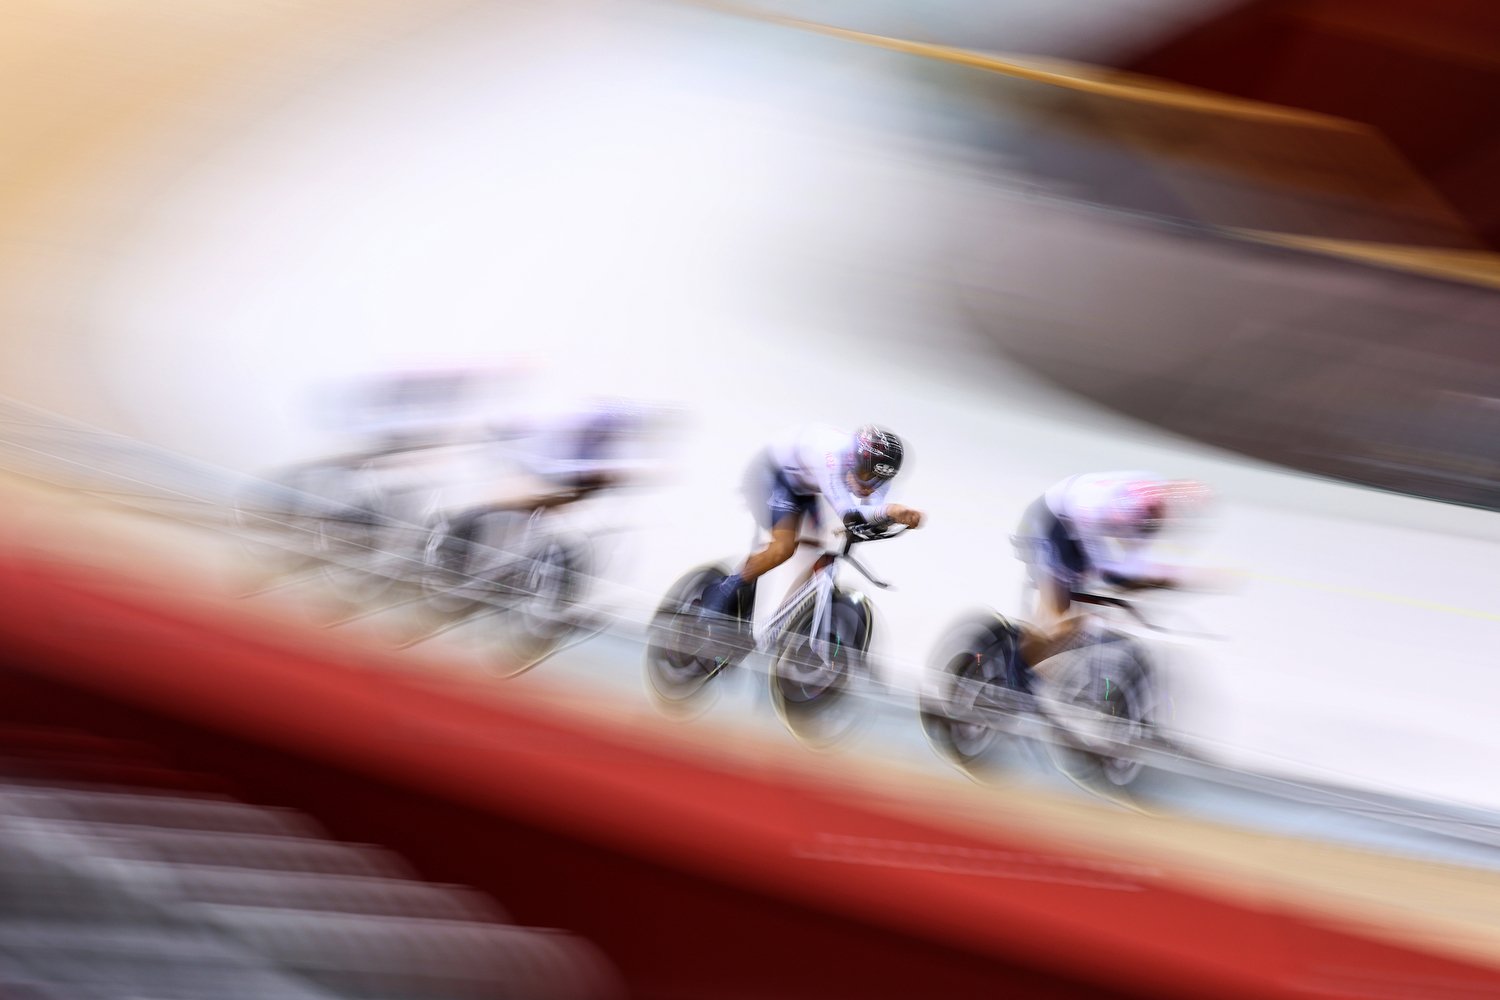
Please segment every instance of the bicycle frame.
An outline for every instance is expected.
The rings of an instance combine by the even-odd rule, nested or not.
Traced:
[[[850,549],[857,539],[846,537],[842,549],[837,551],[825,547],[815,562],[810,577],[785,599],[780,607],[765,623],[754,626],[755,651],[769,651],[783,634],[786,623],[803,610],[809,599],[814,601],[810,638],[815,640],[815,649],[825,666],[831,666],[829,648],[825,635],[831,621],[838,565],[839,561],[848,561],[875,586],[888,590],[891,585],[877,578],[850,554]],[[805,544],[820,544],[805,540]]]
[[[508,539],[505,547],[492,544],[474,545],[474,552],[491,560],[462,574],[462,579],[444,589],[441,593],[453,593],[471,588],[482,588],[514,575],[524,574],[539,563],[534,551],[525,544],[529,540],[543,536],[548,512],[575,498],[570,495],[565,501],[536,504],[527,514],[524,510],[497,505],[486,509],[497,513],[512,513],[525,518],[525,524],[521,531],[521,544],[517,546],[514,539]],[[424,552],[424,561],[430,557]],[[424,562],[424,566],[431,566],[430,562]]]
[[[1215,641],[1223,641],[1228,637],[1219,634],[1159,625],[1150,619],[1129,599],[1099,594],[1074,592],[1070,599],[1075,603],[1122,610],[1135,622],[1136,626],[1154,633],[1171,637]]]
[[[812,635],[821,639],[823,625],[828,616],[835,587],[836,561],[826,553],[817,561],[810,577],[785,599],[781,607],[765,622],[755,627],[756,651],[767,651],[783,633],[786,623],[803,610],[809,599],[814,600]]]

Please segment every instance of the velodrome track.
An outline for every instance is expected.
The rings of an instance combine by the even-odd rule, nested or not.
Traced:
[[[344,838],[380,840],[406,853],[429,877],[466,882],[495,893],[528,922],[568,926],[600,945],[645,996],[705,989],[791,926],[818,942],[819,961],[758,962],[753,980],[783,995],[897,995],[939,980],[957,987],[1033,975],[1040,996],[1069,982],[1093,995],[1347,996],[1483,996],[1495,955],[1493,862],[1482,817],[1303,784],[1296,789],[1208,767],[1174,765],[1135,809],[1089,798],[1015,759],[985,787],[959,778],[921,746],[911,705],[876,707],[872,727],[839,753],[812,753],[791,742],[741,680],[702,718],[666,723],[640,690],[637,646],[627,627],[580,645],[518,679],[499,681],[482,629],[394,655],[395,611],[334,632],[297,623],[321,602],[316,588],[246,601],[225,585],[245,570],[238,547],[208,525],[184,523],[180,471],[174,504],[140,483],[110,498],[14,478],[5,493],[7,523],[26,529],[6,555],[5,703],[10,721],[67,725],[150,742],[191,765],[225,775],[245,797],[304,808]],[[718,928],[709,934],[651,931],[660,913]],[[651,900],[644,909],[621,911],[622,899]]]
[[[769,424],[814,417],[840,422],[877,414],[915,442],[908,496],[932,510],[931,528],[870,558],[902,588],[880,598],[898,693],[908,693],[941,620],[967,605],[1014,600],[1003,538],[1026,496],[1078,466],[1147,464],[1212,480],[1225,494],[1225,528],[1207,554],[1241,570],[1242,587],[1187,610],[1234,640],[1194,654],[1180,711],[1182,727],[1224,763],[1297,781],[1314,803],[1289,804],[1268,781],[1238,789],[1208,768],[1174,777],[1160,793],[1167,817],[1134,815],[1086,799],[1024,762],[995,794],[947,772],[923,746],[914,718],[894,707],[845,755],[804,765],[899,784],[938,810],[1016,817],[1066,837],[1130,836],[1133,848],[1163,851],[1227,894],[1272,892],[1366,918],[1471,955],[1493,955],[1495,916],[1476,891],[1493,867],[1486,807],[1499,806],[1486,779],[1492,675],[1485,660],[1497,618],[1476,596],[1496,593],[1494,516],[1297,478],[1134,428],[1028,379],[968,333],[931,271],[953,219],[980,197],[1087,249],[1108,223],[945,167],[941,154],[902,145],[871,120],[817,128],[851,91],[827,87],[825,103],[796,107],[786,74],[759,74],[749,102],[744,78],[690,65],[712,87],[690,100],[667,100],[601,145],[611,167],[597,192],[551,183],[555,170],[506,155],[519,147],[571,163],[621,111],[681,92],[656,58],[673,49],[677,25],[612,21],[583,10],[567,23],[536,17],[508,63],[462,20],[360,63],[346,34],[313,55],[305,87],[277,113],[263,91],[242,132],[229,115],[191,156],[181,145],[127,162],[152,183],[111,201],[97,177],[32,206],[7,237],[7,394],[159,446],[137,468],[148,485],[181,473],[162,453],[233,474],[288,459],[310,433],[295,405],[316,380],[369,362],[415,357],[409,331],[421,327],[427,356],[552,349],[569,386],[601,386],[627,370],[637,393],[685,402],[696,415],[671,491],[639,505],[636,570],[616,597],[628,623],[681,568],[743,548],[745,532],[726,485]],[[126,536],[194,562],[232,560],[232,544],[72,494],[66,503],[17,479],[11,519],[77,556],[93,557]],[[629,627],[568,652],[511,686],[569,700],[605,699],[623,717],[658,724],[643,696]],[[804,758],[742,681],[691,734]],[[590,72],[614,82],[588,91],[578,131],[555,130],[557,103]],[[456,89],[472,97],[473,118],[424,119],[422,111]],[[1334,782],[1364,794],[1363,816],[1327,806]],[[466,637],[455,634],[438,660],[462,670]],[[795,364],[801,392],[767,390]],[[556,63],[534,58],[540,39],[565,53]],[[700,247],[706,230],[752,236]],[[1423,662],[1421,696],[1411,693],[1414,658]],[[766,265],[767,246],[799,247]],[[1427,800],[1422,821],[1410,822],[1414,796]],[[1406,857],[1370,861],[1372,846]],[[46,454],[17,463],[36,472]]]

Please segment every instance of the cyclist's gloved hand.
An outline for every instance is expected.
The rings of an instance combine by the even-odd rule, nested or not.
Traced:
[[[878,538],[891,522],[884,518],[873,521],[867,520],[863,513],[856,511],[847,512],[843,519],[846,531],[852,536],[859,539],[871,539]]]

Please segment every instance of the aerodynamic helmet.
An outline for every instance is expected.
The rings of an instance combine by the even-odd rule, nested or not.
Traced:
[[[887,429],[871,424],[860,426],[854,435],[851,452],[853,475],[862,485],[872,489],[895,477],[901,468],[904,450],[900,438]]]

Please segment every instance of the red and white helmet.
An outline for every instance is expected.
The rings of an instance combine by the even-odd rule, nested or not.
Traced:
[[[1112,518],[1121,534],[1147,537],[1158,533],[1166,524],[1200,508],[1211,498],[1211,491],[1203,484],[1193,480],[1136,480],[1126,484],[1116,497],[1112,506]]]

